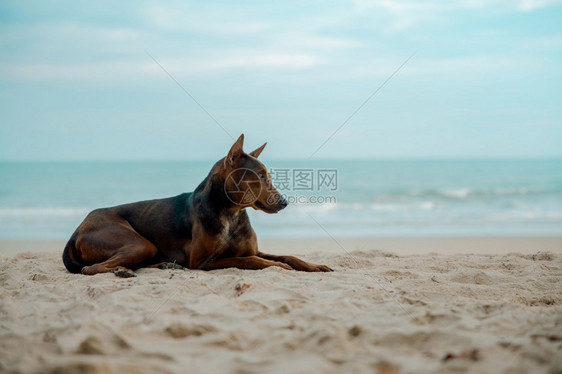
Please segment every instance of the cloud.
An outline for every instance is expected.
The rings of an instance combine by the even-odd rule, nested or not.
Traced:
[[[356,79],[363,74],[373,76],[392,72],[420,42],[415,33],[405,42],[392,40],[392,36],[385,35],[385,19],[391,19],[391,30],[399,30],[444,17],[450,12],[472,9],[477,10],[505,6],[505,0],[462,0],[455,2],[432,0],[425,2],[390,0],[355,0],[355,9],[334,9],[316,12],[310,16],[302,14],[267,18],[259,7],[248,13],[248,8],[225,5],[146,3],[131,11],[140,18],[124,27],[89,23],[50,21],[52,23],[0,25],[2,36],[0,46],[3,56],[0,71],[3,80],[43,81],[64,79],[110,85],[120,82],[132,83],[139,77],[161,76],[162,72],[145,54],[146,49],[172,74],[178,77],[206,77],[239,71],[256,72],[306,72],[292,77],[300,81]],[[433,74],[496,71],[518,67],[524,69],[525,64],[506,57],[500,58],[482,48],[475,48],[459,53],[455,41],[450,58],[414,59],[401,74]],[[523,0],[525,10],[556,3],[552,0]],[[484,38],[470,39],[473,35],[466,31],[462,38],[468,46],[479,46]],[[559,43],[559,38],[545,41],[556,47]],[[431,42],[443,41],[443,37],[433,35]]]
[[[188,71],[190,75],[211,74],[215,74],[219,72],[228,72],[232,70],[249,69],[307,69],[322,64],[323,60],[319,57],[313,54],[307,53],[291,53],[280,51],[263,51],[259,49],[251,50],[233,50],[210,57],[202,58],[161,58],[155,57],[170,73],[174,73],[180,75],[185,75]]]
[[[499,55],[477,55],[458,57],[433,58],[421,55],[416,55],[399,72],[394,80],[399,77],[416,78],[457,83],[466,82],[474,84],[481,80],[494,79],[499,81],[503,79],[511,79],[516,72],[521,77],[535,73],[537,65],[544,63],[531,56],[525,59],[520,58],[516,59]],[[398,58],[382,58],[367,64],[358,67],[349,72],[351,76],[357,77],[384,79],[397,69],[407,56],[403,56],[402,60]]]
[[[552,49],[558,49],[562,48],[562,35],[553,35],[553,36],[534,38],[530,39],[529,42],[531,45],[535,45],[541,47]]]
[[[122,55],[129,52],[141,43],[143,39],[147,38],[147,34],[141,30],[132,28],[93,25],[73,22],[64,22],[62,23],[41,23],[29,25],[25,24],[5,25],[0,26],[0,32],[3,36],[0,40],[0,49],[3,53],[5,61],[31,60],[40,61],[45,59],[63,61],[74,61],[84,59],[91,59],[96,56],[112,54]]]
[[[211,74],[248,69],[302,70],[318,66],[334,60],[333,51],[363,46],[360,42],[351,38],[320,35],[310,30],[297,30],[288,32],[284,27],[271,28],[268,33],[261,33],[268,25],[261,23],[235,21],[221,22],[226,16],[211,9],[195,9],[186,15],[186,9],[151,4],[141,7],[140,12],[149,24],[148,28],[142,25],[119,27],[72,22],[54,22],[29,25],[17,24],[0,26],[3,37],[0,43],[0,48],[7,57],[0,65],[0,76],[5,80],[43,81],[64,79],[101,84],[112,84],[118,81],[129,81],[139,76],[149,76],[163,73],[145,54],[145,49],[153,54],[173,75],[188,76]],[[208,37],[194,36],[192,32],[208,32],[221,35]],[[239,34],[259,31],[259,36]],[[212,12],[211,21],[207,22],[205,14]]]
[[[528,11],[532,11],[546,7],[555,5],[560,4],[562,4],[562,0],[521,0],[518,5],[518,9],[521,11],[527,12]]]
[[[140,63],[133,61],[129,62],[125,61],[112,61],[112,62],[86,63],[60,64],[24,64],[12,65],[4,64],[0,65],[0,73],[8,79],[20,79],[26,81],[34,81],[57,80],[66,79],[76,81],[98,81],[101,79],[118,79],[129,78],[139,76],[154,69],[147,63]]]
[[[391,16],[390,31],[399,31],[416,26],[419,24],[434,21],[442,18],[445,13],[463,10],[478,9],[485,6],[486,2],[477,0],[443,1],[425,1],[421,2],[394,0],[355,0],[354,3],[358,10],[362,11],[377,10],[382,10]],[[494,0],[489,0],[488,4],[493,4]]]
[[[331,37],[308,33],[298,32],[281,32],[278,36],[273,38],[273,43],[274,43],[285,48],[309,48],[327,50],[335,50],[364,47],[364,43],[356,39],[341,37]]]
[[[138,12],[140,17],[147,26],[164,31],[189,31],[202,33],[235,34],[253,34],[262,32],[272,26],[268,23],[260,20],[249,19],[246,15],[237,14],[234,18],[236,11],[234,8],[231,13],[226,9],[214,6],[195,4],[184,4],[178,3],[174,4],[150,3],[146,3],[141,6]]]
[[[225,69],[238,68],[280,68],[299,69],[312,67],[320,64],[322,60],[316,56],[311,54],[297,54],[279,53],[277,54],[259,54],[247,56],[242,56],[212,61],[202,64],[201,67]]]
[[[101,81],[111,82],[138,79],[138,77],[156,76],[160,77],[162,73],[161,69],[143,53],[137,60],[126,60],[102,61],[95,63],[80,63],[42,64],[0,64],[0,74],[8,79],[20,79],[30,81],[59,80],[64,79],[102,83]],[[181,58],[165,59],[167,58],[157,59],[166,70],[175,76],[199,76],[203,74],[213,74],[219,72],[225,72],[236,69],[306,69],[322,64],[322,59],[312,54],[272,53],[248,52],[214,58],[196,59]]]
[[[419,2],[408,0],[354,0],[354,4],[358,10],[363,12],[371,10],[382,11],[386,13],[392,17],[390,23],[390,31],[400,31],[414,27],[423,24],[443,20],[451,13],[455,12],[470,11],[479,11],[516,10],[526,12],[560,4],[562,4],[562,0],[520,0],[516,2],[505,0],[472,0],[444,1],[434,0]]]
[[[504,56],[477,55],[455,58],[444,58],[424,59],[420,58],[417,62],[408,67],[405,71],[412,74],[440,76],[446,74],[451,74],[460,78],[464,76],[474,76],[475,74],[490,73],[504,73],[508,74],[512,71],[528,64],[528,62],[514,59]]]

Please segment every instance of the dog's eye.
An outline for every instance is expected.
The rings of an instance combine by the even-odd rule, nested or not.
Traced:
[[[266,175],[264,173],[260,172],[259,171],[258,176],[261,180],[266,180]]]

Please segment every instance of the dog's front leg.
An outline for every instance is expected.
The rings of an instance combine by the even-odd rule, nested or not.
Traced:
[[[216,237],[217,236],[207,234],[199,225],[194,228],[194,236],[198,239],[192,243],[189,255],[189,269],[212,270],[233,267],[241,269],[246,269],[257,270],[266,268],[272,266],[276,266],[288,270],[293,270],[290,265],[281,262],[265,259],[257,256],[225,257],[224,252],[224,247],[226,243]]]
[[[192,263],[189,267],[193,269],[210,270],[221,269],[233,267],[241,269],[256,270],[263,269],[272,266],[276,266],[288,270],[293,270],[292,267],[287,264],[280,262],[267,260],[256,256],[248,256],[244,257],[222,258],[210,259],[204,260],[192,267]]]
[[[294,269],[299,271],[312,272],[328,272],[333,271],[331,268],[325,265],[321,265],[310,263],[293,256],[282,256],[266,254],[258,251],[257,256],[267,260],[281,262],[290,265]]]

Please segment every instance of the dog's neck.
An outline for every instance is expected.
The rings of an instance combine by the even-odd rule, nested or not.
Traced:
[[[225,181],[222,170],[223,166],[223,160],[219,160],[213,167],[207,176],[194,191],[194,197],[198,200],[205,204],[216,213],[221,216],[226,218],[235,217],[246,208],[234,203],[226,194],[225,187]]]

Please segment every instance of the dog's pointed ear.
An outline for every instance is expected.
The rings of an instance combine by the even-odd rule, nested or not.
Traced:
[[[235,165],[235,161],[245,152],[243,150],[244,134],[241,134],[240,136],[233,145],[225,159],[225,166],[228,166],[232,167]]]
[[[248,154],[253,157],[258,158],[267,144],[267,142],[260,147],[253,151]]]

